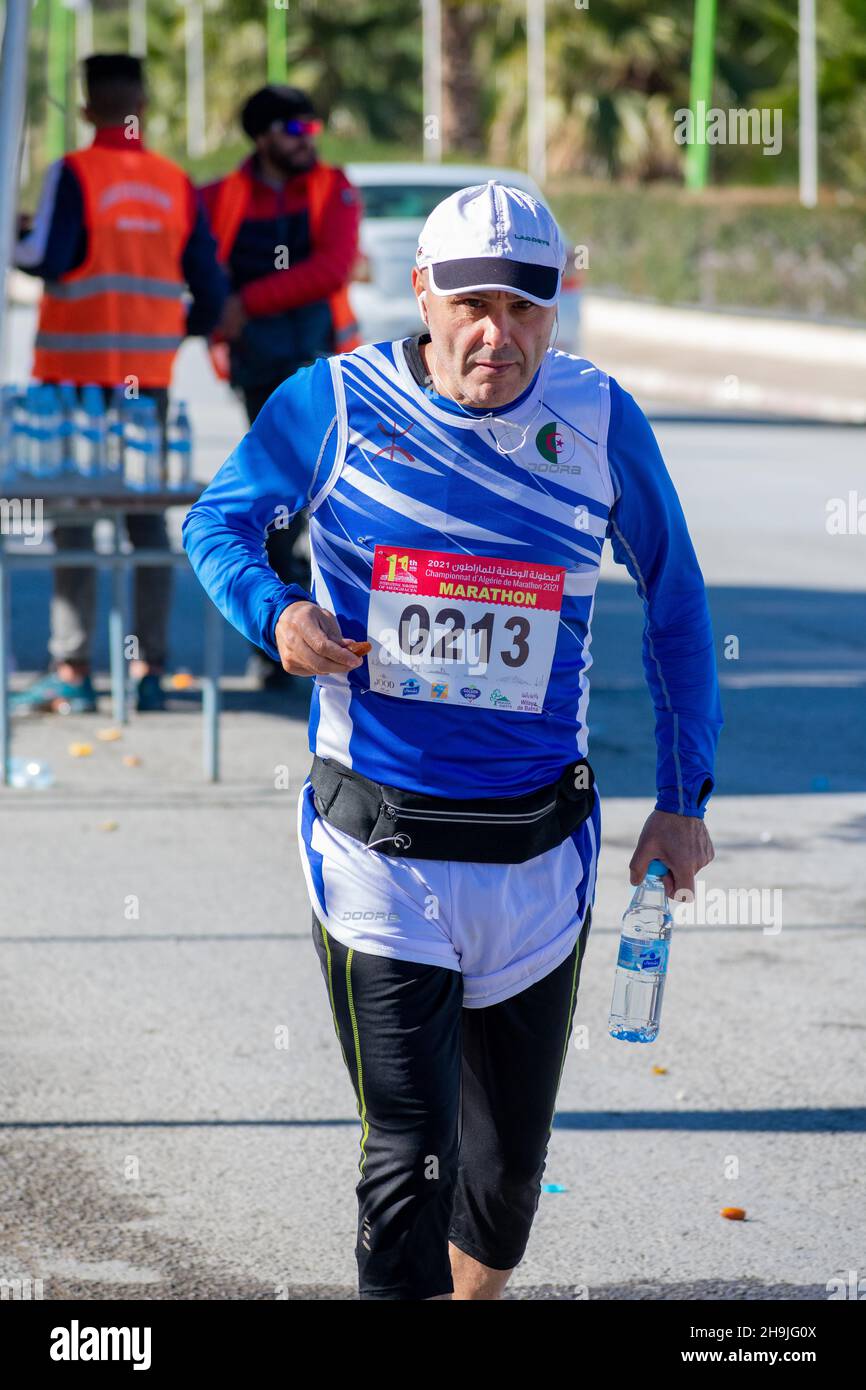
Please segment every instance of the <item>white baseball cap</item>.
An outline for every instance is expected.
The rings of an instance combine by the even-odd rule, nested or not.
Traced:
[[[518,294],[539,305],[550,306],[558,300],[568,252],[556,222],[549,210],[528,192],[492,178],[484,184],[468,186],[443,199],[429,215],[420,234],[416,256],[417,268],[428,267],[428,287],[438,295],[449,295],[470,290],[503,290]]]

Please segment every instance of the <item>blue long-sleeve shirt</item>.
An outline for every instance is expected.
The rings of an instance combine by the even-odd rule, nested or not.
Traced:
[[[309,745],[384,783],[441,795],[514,795],[551,783],[571,757],[586,755],[590,620],[604,538],[634,579],[646,612],[642,663],[656,713],[657,809],[701,818],[714,785],[714,756],[723,721],[706,591],[682,509],[647,419],[628,392],[584,362],[556,352],[546,386],[535,380],[488,425],[485,411],[464,409],[419,384],[397,356],[400,344],[376,344],[338,359],[321,359],[283,383],[186,517],[182,539],[195,571],[218,608],[245,635],[279,660],[273,629],[282,610],[298,598],[313,600],[336,614],[344,637],[367,638],[378,552],[506,557],[516,564],[561,565],[566,577],[541,713],[470,681],[445,690],[448,704],[418,697],[412,679],[372,682],[368,663],[345,676],[316,677]],[[267,562],[266,533],[306,506],[310,511],[313,593],[282,583]],[[528,639],[535,685],[544,682],[543,619]],[[517,427],[506,434],[506,455],[495,450],[496,432],[511,415],[530,426],[519,451]],[[454,708],[460,698],[476,704],[473,709]],[[526,413],[540,400],[540,414]]]

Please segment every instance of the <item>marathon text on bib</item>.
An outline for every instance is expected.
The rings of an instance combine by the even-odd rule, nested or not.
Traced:
[[[374,555],[367,635],[373,646],[368,658],[370,690],[397,698],[541,714],[552,667],[564,587],[565,568],[517,560],[377,545]]]

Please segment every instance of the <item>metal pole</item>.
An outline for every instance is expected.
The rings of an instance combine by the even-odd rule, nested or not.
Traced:
[[[113,531],[113,552],[117,558],[111,572],[111,604],[109,614],[109,655],[113,716],[117,724],[127,723],[126,680],[127,672],[125,659],[124,644],[128,568],[121,547],[122,536],[120,515],[115,513],[112,519]]]
[[[423,157],[425,161],[441,163],[442,155],[441,121],[442,117],[442,45],[441,0],[422,0],[423,90]]]
[[[48,0],[47,86],[46,91],[47,105],[45,139],[46,150],[49,160],[53,162],[63,157],[67,147],[68,76],[69,64],[69,41],[71,29],[71,11],[59,0]]]
[[[204,670],[202,684],[203,744],[203,765],[206,778],[213,783],[220,780],[219,718],[221,697],[219,685],[222,661],[222,615],[213,603],[205,596],[204,623]]]
[[[267,77],[268,83],[286,84],[288,76],[287,59],[287,13],[289,0],[280,3],[276,0],[269,0],[267,15]]]
[[[527,114],[528,170],[538,184],[543,185],[546,180],[546,113],[545,109],[546,91],[545,68],[545,0],[527,0]]]
[[[0,67],[0,361],[4,360],[3,349],[7,305],[5,289],[6,271],[10,263],[15,239],[15,216],[18,203],[18,181],[26,96],[26,60],[30,19],[30,0],[7,0]]]
[[[800,160],[799,181],[801,205],[808,207],[816,206],[818,198],[817,97],[817,76],[815,0],[799,0],[799,152]]]
[[[76,95],[76,128],[78,145],[83,146],[89,142],[90,127],[78,113],[83,97],[81,73],[81,65],[84,59],[93,53],[93,12],[90,0],[79,0],[73,6],[75,13],[76,75],[74,79]]]
[[[185,29],[187,153],[192,158],[203,156],[206,147],[205,117],[204,54],[202,6],[199,0],[186,0]]]
[[[694,123],[693,140],[687,147],[685,163],[685,183],[689,189],[698,191],[706,187],[709,164],[709,147],[706,141],[706,113],[712,104],[716,0],[695,0],[694,25],[691,72],[690,104]]]
[[[10,622],[9,579],[3,537],[0,534],[0,785],[9,785],[10,728],[8,698],[8,680],[10,665],[9,657],[11,640]]]
[[[128,19],[128,45],[130,54],[143,58],[147,57],[147,0],[129,0]]]

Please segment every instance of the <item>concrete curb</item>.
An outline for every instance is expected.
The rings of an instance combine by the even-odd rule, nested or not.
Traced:
[[[651,305],[585,293],[582,300],[582,325],[586,332],[615,335],[683,348],[712,349],[784,360],[866,367],[866,329],[847,328],[814,322],[701,310]]]

